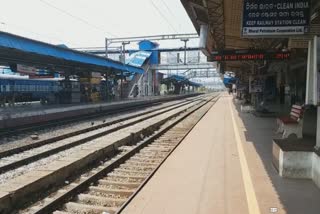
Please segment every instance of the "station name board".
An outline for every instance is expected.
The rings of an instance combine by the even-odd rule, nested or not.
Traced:
[[[273,50],[226,50],[222,51],[216,51],[212,52],[211,56],[213,61],[241,61],[260,60],[286,60],[290,58],[290,52],[277,51]]]
[[[310,0],[244,0],[243,10],[242,25],[242,33],[241,31],[243,37],[266,36],[277,36],[298,35],[302,35],[308,31],[310,16]]]

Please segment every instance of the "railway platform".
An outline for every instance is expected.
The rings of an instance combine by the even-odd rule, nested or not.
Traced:
[[[272,164],[272,140],[275,136],[276,123],[274,118],[257,117],[252,114],[241,112],[239,105],[234,102],[231,96],[225,94],[218,101],[194,128],[136,196],[121,213],[128,214],[142,214],[146,213],[161,214],[177,213],[190,214],[226,213],[251,214],[279,213],[298,214],[304,213],[315,214],[320,213],[320,191],[311,180],[301,179],[288,179],[280,177]]]
[[[118,110],[132,107],[132,108],[141,106],[146,105],[186,98],[198,95],[200,95],[196,93],[191,94],[177,95],[156,96],[150,97],[151,96],[134,99],[130,99],[111,102],[99,103],[73,104],[69,104],[42,106],[37,103],[33,103],[29,105],[25,106],[18,106],[12,107],[0,108],[0,129],[5,129],[13,127],[30,125],[44,122],[55,121],[60,119],[73,118],[79,116],[92,114],[101,112]]]

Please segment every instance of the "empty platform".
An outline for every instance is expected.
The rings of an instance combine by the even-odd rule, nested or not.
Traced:
[[[131,214],[170,214],[174,213],[189,214],[227,213],[232,214],[251,214],[278,213],[299,214],[303,213],[314,214],[320,213],[320,191],[311,180],[305,180],[285,179],[280,177],[272,164],[272,142],[276,125],[275,118],[260,118],[248,113],[241,113],[238,106],[234,103],[231,96],[224,95],[219,100],[196,126],[160,168],[152,178],[124,210],[122,213]]]

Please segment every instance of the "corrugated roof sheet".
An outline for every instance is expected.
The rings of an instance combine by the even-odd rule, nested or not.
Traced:
[[[142,65],[147,61],[145,60],[149,59],[152,53],[151,52],[143,51],[140,51],[136,52],[130,55],[130,57],[127,63],[129,65],[135,66],[138,67],[142,67]]]
[[[53,57],[70,61],[73,61],[98,66],[131,72],[134,73],[143,73],[143,69],[128,65],[124,65],[121,63],[101,57],[81,52],[66,48],[60,47],[50,44],[34,40],[3,32],[0,32],[0,47],[16,49],[20,51],[27,52]]]

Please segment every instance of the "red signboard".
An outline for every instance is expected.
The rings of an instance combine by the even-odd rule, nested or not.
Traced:
[[[227,50],[225,51],[217,51],[212,53],[212,57],[213,61],[240,61],[259,60],[285,60],[290,58],[290,54],[289,52],[275,51],[255,50]]]

